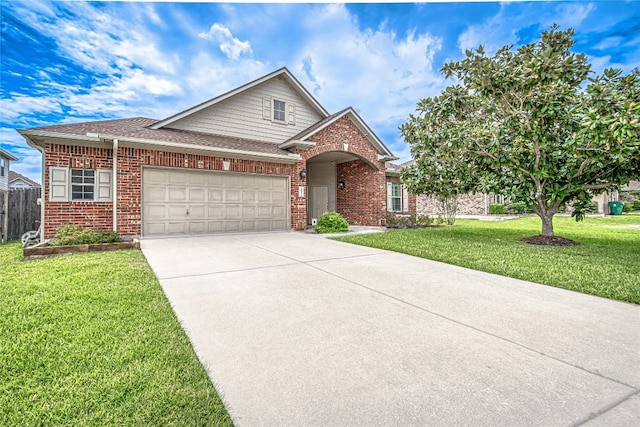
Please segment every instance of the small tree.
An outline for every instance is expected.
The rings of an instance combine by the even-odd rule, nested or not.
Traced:
[[[447,224],[451,226],[454,225],[457,212],[458,200],[457,196],[452,196],[447,197],[439,196],[438,201],[440,205],[440,209],[445,220]]]
[[[405,139],[410,145],[415,164],[403,170],[401,178],[411,191],[418,194],[445,195],[460,194],[472,191],[493,192],[510,197],[513,202],[525,202],[541,219],[543,236],[553,236],[553,216],[565,205],[573,203],[575,220],[582,220],[590,207],[592,195],[616,189],[638,175],[640,170],[640,74],[637,70],[624,77],[620,71],[610,70],[597,77],[584,89],[591,69],[585,55],[570,52],[573,43],[573,30],[563,31],[554,26],[536,43],[525,45],[514,51],[513,46],[505,46],[489,58],[481,45],[476,51],[467,51],[465,60],[445,64],[442,70],[446,77],[455,77],[458,83],[445,89],[439,96],[423,99],[418,103],[417,112],[400,128]]]

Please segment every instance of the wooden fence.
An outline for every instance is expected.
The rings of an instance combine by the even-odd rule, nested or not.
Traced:
[[[12,189],[7,192],[4,191],[0,192],[0,229],[2,242],[18,240],[26,231],[37,230],[40,224],[41,216],[41,209],[36,200],[41,197],[41,188],[28,188],[26,189]]]

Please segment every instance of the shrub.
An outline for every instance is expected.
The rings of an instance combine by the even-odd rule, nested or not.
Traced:
[[[640,199],[636,199],[633,203],[632,206],[632,210],[640,210]]]
[[[348,231],[348,223],[343,216],[336,212],[329,212],[325,213],[319,218],[315,229],[317,233],[323,234],[328,233],[344,232]]]
[[[624,213],[628,213],[632,211],[632,204],[629,202],[623,202],[623,211]]]
[[[415,228],[422,228],[429,227],[433,225],[439,225],[444,223],[445,219],[440,216],[433,218],[426,214],[416,215],[408,215],[398,214],[391,212],[387,212],[386,223],[388,228],[404,229]]]
[[[492,215],[504,214],[506,213],[505,208],[503,204],[490,204],[489,207],[489,213]]]
[[[430,215],[422,214],[424,215],[420,215],[416,216],[415,222],[418,227],[427,227],[431,226],[434,222],[434,219],[429,216]]]
[[[527,206],[525,202],[512,202],[514,203],[507,204],[504,209],[506,213],[513,214],[523,214],[527,212],[528,211]]]
[[[63,246],[89,244],[122,242],[122,239],[117,232],[110,231],[85,229],[73,224],[65,224],[57,229],[54,239],[50,244],[54,246]]]
[[[415,228],[415,221],[413,217],[409,215],[399,215],[392,212],[387,212],[387,216],[386,220],[387,228],[395,228],[402,229],[411,228]]]

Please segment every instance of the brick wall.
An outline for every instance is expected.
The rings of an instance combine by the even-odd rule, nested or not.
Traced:
[[[141,211],[142,166],[180,167],[197,170],[224,171],[223,162],[230,161],[228,172],[283,175],[295,176],[294,172],[296,168],[290,165],[268,162],[223,158],[199,155],[175,153],[135,148],[118,147],[118,165],[117,178],[118,182],[117,205],[118,232],[124,236],[140,236],[142,223]],[[70,223],[89,228],[109,230],[113,229],[113,202],[49,202],[49,185],[44,185],[45,207],[45,238],[52,238],[56,229],[62,225]],[[46,144],[45,169],[45,183],[49,181],[49,168],[53,166],[75,168],[112,169],[112,149],[88,147],[82,147],[54,144]],[[294,222],[292,214],[292,227]]]
[[[485,213],[485,194],[481,193],[470,193],[458,197],[458,201],[457,214],[462,215],[484,215],[488,214],[488,205],[494,202],[494,193],[487,194],[487,210]],[[438,202],[436,197],[430,197],[423,195],[417,195],[416,205],[417,213],[420,214],[436,215],[441,214],[440,203]]]
[[[45,238],[53,237],[57,228],[65,224],[72,223],[84,228],[103,229],[108,230],[112,229],[112,202],[88,202],[84,201],[54,202],[49,202],[49,185],[43,185],[45,205],[45,219],[44,228]],[[45,159],[45,183],[49,182],[49,168],[53,166],[73,168],[102,169],[112,169],[112,150],[103,148],[73,146],[53,144],[46,144],[47,153]]]

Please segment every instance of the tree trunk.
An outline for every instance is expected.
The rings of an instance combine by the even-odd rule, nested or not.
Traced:
[[[547,211],[539,214],[540,217],[542,222],[542,235],[545,236],[554,236],[553,223],[553,218],[554,214]]]

